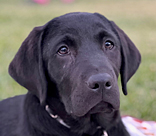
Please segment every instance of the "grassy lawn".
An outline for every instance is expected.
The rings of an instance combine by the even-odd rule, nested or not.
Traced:
[[[156,1],[154,0],[100,0],[76,0],[74,3],[68,4],[61,3],[59,0],[51,0],[50,4],[41,6],[42,5],[32,4],[31,2],[22,0],[0,0],[0,100],[9,97],[20,94],[26,93],[26,90],[15,82],[8,74],[8,66],[23,41],[29,33],[33,28],[33,27],[45,24],[48,21],[57,16],[70,12],[84,11],[87,12],[98,12],[104,15],[111,20],[114,20],[129,36],[136,45],[140,51],[142,55],[142,61],[141,65],[139,69],[135,75],[128,83],[128,96],[124,96],[121,91],[121,105],[122,115],[130,115],[139,118],[147,120],[156,120],[156,115],[155,117],[156,109]]]

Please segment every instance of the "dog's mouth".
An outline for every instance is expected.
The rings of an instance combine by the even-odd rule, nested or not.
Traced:
[[[112,105],[106,102],[103,101],[99,103],[92,108],[91,109],[88,113],[91,114],[102,113],[100,112],[106,113],[110,113],[114,111],[114,109]]]

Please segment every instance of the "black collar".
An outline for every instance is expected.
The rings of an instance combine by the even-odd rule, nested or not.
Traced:
[[[71,127],[64,122],[63,119],[62,119],[57,115],[52,114],[51,110],[47,104],[45,107],[46,110],[52,118],[56,120],[61,124],[66,127],[70,129]],[[108,135],[106,131],[103,131],[103,134],[100,136],[108,136]],[[98,127],[97,128],[97,129],[101,129],[101,126],[100,126]]]
[[[46,110],[52,118],[57,120],[59,123],[68,128],[70,128],[70,126],[66,124],[63,120],[64,119],[62,119],[57,115],[52,114],[52,113],[48,105],[47,104],[45,108]]]

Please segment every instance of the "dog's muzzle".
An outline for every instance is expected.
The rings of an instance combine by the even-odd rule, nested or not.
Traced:
[[[77,85],[71,96],[72,108],[72,114],[74,114],[76,116],[83,116],[89,113],[94,113],[105,112],[109,113],[115,110],[118,110],[120,106],[119,95],[119,91],[117,83],[117,80],[113,78],[113,76],[107,73],[102,73],[98,74],[95,74],[88,77],[88,79],[82,82],[81,81],[81,85]]]

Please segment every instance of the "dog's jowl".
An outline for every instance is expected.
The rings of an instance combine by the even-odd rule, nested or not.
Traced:
[[[70,13],[53,19],[44,25],[39,27],[35,27],[24,41],[16,54],[9,67],[9,72],[13,79],[28,90],[27,94],[6,99],[0,102],[0,136],[100,136],[104,135],[104,132],[107,132],[108,136],[129,136],[129,135],[121,120],[120,113],[120,103],[118,83],[118,77],[120,73],[123,94],[127,95],[127,90],[126,85],[128,81],[138,68],[141,60],[140,53],[132,42],[128,37],[114,22],[110,21],[103,16],[97,13]]]

